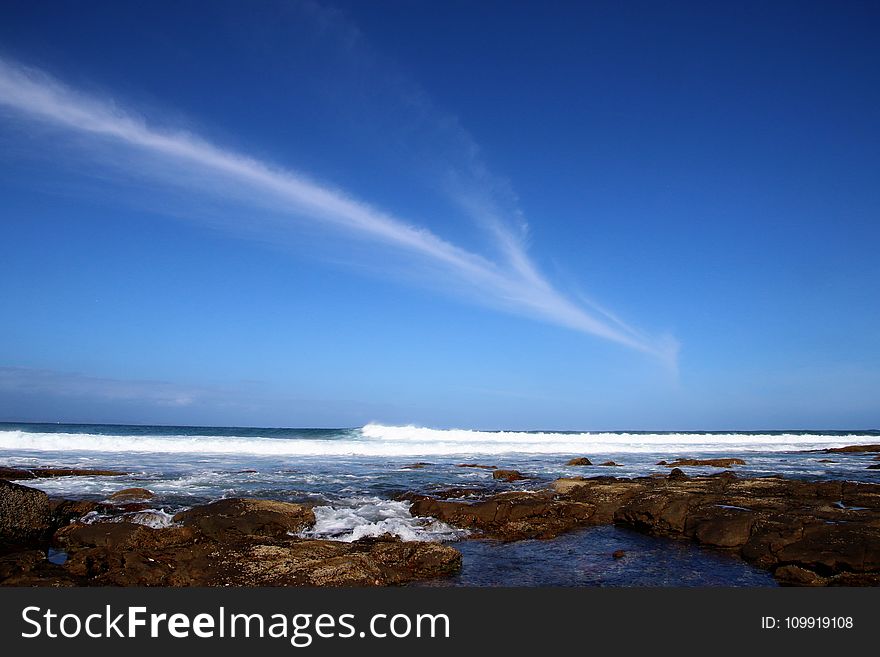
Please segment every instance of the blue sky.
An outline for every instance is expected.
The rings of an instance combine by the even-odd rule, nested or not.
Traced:
[[[579,429],[868,428],[880,426],[880,276],[875,257],[880,238],[880,11],[874,3],[707,3],[297,2],[46,3],[6,1],[0,10],[0,238],[4,248],[0,288],[0,420],[315,426],[357,426],[371,421],[444,427]]]

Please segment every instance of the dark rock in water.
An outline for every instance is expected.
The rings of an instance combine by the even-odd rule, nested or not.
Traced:
[[[140,500],[148,500],[154,498],[154,493],[148,489],[142,488],[127,488],[113,493],[108,499],[114,502]]]
[[[880,469],[880,463],[876,464],[874,464],[867,466],[867,469]]]
[[[114,503],[100,506],[99,511],[103,513],[112,514],[130,513],[142,511],[153,508],[153,504],[145,502],[125,502],[123,503]]]
[[[664,465],[668,467],[695,466],[706,466],[724,468],[728,468],[734,465],[745,465],[746,463],[743,459],[737,458],[717,458],[713,459],[678,459],[672,462],[661,461],[658,465]]]
[[[493,470],[497,468],[497,466],[491,465],[485,465],[473,463],[460,463],[455,467],[468,468],[472,468]]]
[[[612,461],[607,461],[600,464],[599,463],[600,466],[615,467],[621,467],[621,464],[617,464],[616,462]]]
[[[48,478],[68,476],[121,476],[129,473],[111,470],[70,469],[58,468],[30,468],[26,469],[16,468],[0,467],[0,479],[9,481],[14,480],[22,480],[40,478]]]
[[[208,537],[219,539],[229,533],[235,533],[247,536],[283,536],[289,533],[295,533],[314,525],[315,517],[311,507],[293,503],[268,500],[241,498],[230,498],[221,500],[178,513],[174,517],[174,521],[182,524],[186,527],[197,527]]]
[[[612,553],[612,557],[615,559],[620,559],[627,555],[626,554],[625,550],[619,549],[620,550],[616,550]]]
[[[13,586],[385,586],[450,576],[461,569],[461,554],[450,546],[428,542],[405,542],[389,535],[350,543],[300,538],[289,534],[314,524],[312,509],[298,504],[254,499],[228,499],[191,509],[175,516],[180,525],[156,529],[131,522],[70,523],[57,530],[51,540],[66,558],[47,559],[46,550],[23,550],[0,557],[0,585]],[[56,515],[66,507],[72,514],[74,502],[55,504]],[[14,490],[23,487],[5,483]]]
[[[70,525],[56,532],[56,543],[69,554],[62,571],[82,585],[144,586],[366,586],[395,585],[417,580],[450,576],[461,568],[461,554],[452,547],[430,542],[404,542],[395,538],[383,537],[347,543],[327,540],[311,540],[282,535],[258,535],[244,530],[209,536],[196,526],[171,527],[156,529],[131,523],[96,523],[89,525]]]
[[[576,502],[558,501],[550,491],[536,493],[526,492],[510,492],[493,496],[490,500],[477,502],[445,501],[424,496],[414,501],[410,509],[411,515],[434,517],[459,527],[480,530],[486,534],[502,540],[517,540],[525,538],[551,538],[579,526],[588,525],[595,512],[595,506]]]
[[[0,480],[0,550],[8,549],[12,546],[23,546],[36,544],[45,538],[50,529],[52,519],[48,497],[43,491]]]
[[[75,501],[63,499],[50,500],[50,507],[53,525],[58,526],[67,524],[71,521],[80,518],[93,511],[97,511],[102,507],[98,504],[90,501]]]
[[[679,468],[673,468],[670,472],[667,477],[670,480],[684,480],[689,477]]]
[[[589,458],[582,457],[572,459],[565,464],[568,466],[591,466],[592,464]]]
[[[431,465],[430,463],[422,462],[414,463],[402,466],[403,469],[422,469],[427,466]]]
[[[438,499],[482,498],[494,494],[495,489],[468,487],[452,487],[450,488],[442,488],[431,492],[431,496]]]
[[[876,444],[872,444],[868,445],[854,445],[837,448],[829,448],[822,450],[825,453],[865,453],[880,452],[880,445]]]
[[[514,470],[493,470],[493,478],[497,480],[502,480],[508,482],[512,482],[528,478],[518,471]]]
[[[128,522],[96,522],[89,524],[74,523],[59,529],[53,536],[53,544],[71,554],[88,548],[112,548],[120,551],[137,550],[154,550],[175,547],[200,541],[204,542],[205,537],[194,527],[170,527],[157,530],[144,525]]]
[[[834,463],[837,462],[831,459],[820,459],[816,462],[823,463]]]

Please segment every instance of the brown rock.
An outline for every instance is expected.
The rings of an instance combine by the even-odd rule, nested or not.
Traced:
[[[424,462],[418,462],[402,466],[402,469],[422,469],[427,466],[432,464]]]
[[[44,539],[49,531],[51,523],[51,514],[48,497],[43,491],[0,480],[0,550],[18,545],[32,545]]]
[[[458,465],[455,467],[484,469],[493,470],[497,468],[497,466],[491,465],[485,465],[473,463],[463,463]]]
[[[626,554],[625,550],[619,549],[617,550],[616,550],[612,553],[612,557],[617,560],[622,558],[627,555]]]
[[[498,480],[502,480],[506,482],[512,482],[528,478],[518,471],[514,470],[494,470],[492,474],[494,479]]]
[[[572,459],[565,464],[568,466],[591,466],[592,464],[589,458],[582,457]]]
[[[52,524],[59,526],[67,524],[73,520],[78,519],[93,511],[99,510],[100,505],[94,502],[88,501],[77,501],[60,499],[50,500],[50,507],[52,518]]]
[[[854,445],[837,448],[830,448],[823,450],[826,453],[861,453],[880,452],[880,445],[876,444],[872,444],[868,445]]]
[[[7,586],[18,586],[65,587],[77,585],[77,580],[63,568],[47,561],[45,552],[41,550],[27,550],[0,556],[0,584]]]
[[[489,500],[478,502],[444,501],[423,497],[414,501],[410,509],[411,515],[434,517],[455,526],[480,530],[489,535],[504,540],[518,540],[524,538],[551,538],[576,527],[590,524],[596,507],[581,502],[557,500],[553,494],[548,491],[540,493],[515,492],[496,495]]]
[[[207,536],[217,539],[222,539],[226,533],[234,533],[246,536],[264,536],[268,537],[283,536],[301,531],[315,524],[315,515],[310,507],[293,503],[267,500],[243,498],[231,498],[221,500],[176,514],[173,520],[186,526],[197,527]]]
[[[154,498],[154,493],[148,489],[142,488],[127,488],[113,493],[108,499],[114,502],[140,500],[148,500]]]
[[[460,570],[461,554],[454,548],[435,543],[401,541],[395,538],[368,539],[351,543],[283,537],[244,536],[242,532],[228,532],[220,541],[206,536],[197,527],[175,527],[156,529],[129,523],[96,523],[91,525],[71,525],[58,531],[57,542],[68,551],[69,557],[62,570],[65,576],[81,585],[120,586],[357,586],[395,585],[421,579],[430,579],[448,576]],[[18,564],[13,564],[11,576],[1,583],[8,585],[19,584],[27,572]],[[31,573],[26,579],[32,583],[45,583]],[[3,569],[0,561],[0,575],[10,575]]]
[[[554,481],[549,490],[530,493],[503,493],[475,503],[443,501],[423,497],[415,500],[411,510],[412,514],[436,517],[452,525],[475,529],[500,539],[548,538],[578,526],[613,523],[650,534],[692,539],[700,544],[736,553],[754,565],[772,571],[780,582],[788,584],[834,585],[880,585],[880,485],[837,480],[821,481],[788,480],[781,477],[740,478],[731,472],[690,478],[675,468],[667,478],[570,477]]]
[[[617,464],[616,462],[612,461],[607,461],[600,464],[599,463],[600,466],[617,467],[621,467],[621,464]]]
[[[802,586],[827,586],[829,578],[823,577],[812,571],[796,565],[785,565],[775,569],[773,573],[776,580],[787,585]]]
[[[706,466],[724,468],[729,468],[735,465],[745,465],[746,463],[743,459],[737,458],[717,458],[715,459],[678,459],[672,462],[663,462],[657,463],[670,467],[695,466]]]
[[[670,472],[667,477],[670,480],[684,480],[689,477],[679,468],[673,468]]]

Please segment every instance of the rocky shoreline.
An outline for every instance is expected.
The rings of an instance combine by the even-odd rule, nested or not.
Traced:
[[[690,477],[676,467],[667,477],[616,478],[612,477],[566,478],[555,480],[550,489],[527,492],[506,492],[471,501],[411,495],[413,515],[434,517],[454,526],[478,531],[481,535],[505,541],[532,539],[549,539],[579,527],[613,524],[651,535],[693,540],[697,544],[734,553],[753,565],[768,570],[780,584],[822,586],[834,585],[863,586],[880,585],[880,485],[840,481],[807,482],[776,477],[740,478],[729,470],[714,475]]]
[[[120,514],[111,521],[87,523],[79,521],[90,512],[123,513],[142,509],[144,504],[101,504],[85,501],[51,500],[41,491],[0,479],[0,585],[17,586],[386,586],[449,576],[459,571],[462,557],[455,548],[437,543],[405,542],[390,536],[346,542],[297,538],[296,533],[313,525],[316,517],[309,506],[261,499],[225,499],[175,514],[173,526],[156,528],[128,521]],[[63,563],[54,563],[46,557],[52,550],[66,555]],[[130,495],[117,495],[117,499],[131,499]]]
[[[154,528],[126,520],[127,516],[148,508],[149,489],[119,490],[104,502],[51,499],[41,491],[11,481],[35,478],[37,470],[16,472],[7,467],[0,478],[0,586],[388,586],[452,576],[461,569],[461,554],[454,547],[434,542],[404,541],[390,535],[351,542],[302,538],[300,533],[314,525],[316,516],[308,505],[257,499],[224,499],[176,513],[170,526]],[[736,555],[752,565],[767,570],[781,585],[880,585],[880,485],[839,480],[805,481],[777,477],[740,477],[729,468],[712,475],[689,476],[679,466],[729,467],[742,464],[741,459],[683,460],[657,463],[672,471],[634,478],[606,476],[560,478],[543,488],[500,492],[481,488],[453,489],[429,495],[407,493],[397,496],[410,502],[412,516],[436,518],[452,526],[471,530],[474,536],[501,540],[550,539],[577,528],[613,524],[650,535],[677,538]],[[493,471],[492,481],[515,482],[529,478],[519,472],[463,463]],[[40,469],[41,477],[99,473],[61,469]],[[856,446],[827,452],[880,452],[880,446]],[[64,563],[53,563],[46,555],[61,550]],[[96,512],[110,517],[84,523],[83,518]],[[577,465],[593,465],[584,457]]]

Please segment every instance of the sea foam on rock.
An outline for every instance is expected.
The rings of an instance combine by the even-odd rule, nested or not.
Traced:
[[[386,535],[347,542],[301,538],[290,534],[312,526],[316,522],[311,508],[303,505],[267,500],[233,498],[195,507],[176,515],[174,526],[151,527],[115,517],[111,522],[92,516],[57,529],[53,537],[53,545],[68,555],[63,565],[48,563],[43,551],[25,550],[0,558],[0,581],[3,585],[220,586],[365,586],[396,585],[419,579],[432,579],[456,573],[461,567],[461,555],[456,549],[435,542],[405,541]]]

